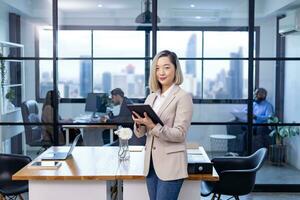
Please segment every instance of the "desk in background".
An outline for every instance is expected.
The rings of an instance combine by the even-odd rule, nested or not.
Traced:
[[[113,130],[117,128],[119,126],[115,125],[109,125],[105,123],[101,123],[101,124],[82,125],[78,124],[70,125],[63,125],[62,128],[66,130],[66,145],[69,145],[70,141],[69,136],[70,132],[69,131],[70,128],[79,128],[81,132],[83,132],[82,130],[86,128],[95,128],[110,129],[110,143],[114,142],[113,141]]]
[[[106,200],[110,199],[110,188],[108,184],[108,180],[118,180],[123,181],[123,194],[121,194],[124,200],[135,200],[148,199],[148,194],[143,174],[144,162],[144,150],[140,151],[130,152],[130,160],[126,162],[119,162],[118,157],[118,147],[76,147],[71,157],[65,161],[62,161],[62,166],[56,170],[42,170],[25,167],[13,175],[13,180],[29,180],[29,200],[72,199],[72,200],[93,199]],[[213,174],[207,174],[191,175],[184,183],[180,193],[180,200],[187,199],[191,200],[200,199],[200,180],[207,180],[218,181],[218,176],[215,170]],[[40,161],[41,156],[52,151],[56,148],[60,150],[64,150],[68,147],[52,147],[35,159]],[[200,150],[206,154],[201,146]]]

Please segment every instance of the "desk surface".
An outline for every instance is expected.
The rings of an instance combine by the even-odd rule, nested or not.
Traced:
[[[76,147],[73,152],[73,155],[64,161],[59,161],[63,163],[57,170],[33,169],[26,166],[15,174],[13,176],[13,180],[107,180],[124,179],[131,180],[144,179],[143,171],[144,167],[144,150],[139,152],[138,151],[130,152],[130,161],[119,162],[118,157],[118,147]],[[188,179],[191,180],[208,180],[215,181],[219,178],[215,170],[214,170],[213,174],[202,174],[190,175]],[[40,160],[43,154],[51,152],[55,149],[58,149],[65,152],[68,147],[52,147],[39,156],[34,161]],[[202,148],[205,154],[206,154],[203,148]]]

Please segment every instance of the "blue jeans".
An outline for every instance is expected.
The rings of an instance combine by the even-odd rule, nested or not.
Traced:
[[[152,159],[151,159],[150,163],[150,167],[148,176],[146,178],[147,187],[150,200],[177,200],[181,187],[183,183],[184,179],[173,180],[171,181],[166,181],[160,180],[156,174],[156,173],[153,166]]]

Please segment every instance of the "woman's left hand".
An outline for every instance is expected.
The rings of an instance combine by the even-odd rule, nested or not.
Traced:
[[[138,124],[142,124],[145,125],[148,129],[152,129],[156,126],[151,119],[147,114],[148,113],[144,112],[144,117],[139,116],[136,112],[133,112],[136,117],[132,119]]]

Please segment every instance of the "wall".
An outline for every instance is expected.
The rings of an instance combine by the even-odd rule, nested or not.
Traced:
[[[284,91],[285,89],[284,100],[284,116],[285,122],[291,122],[295,121],[299,123],[300,119],[299,111],[300,109],[300,103],[298,100],[300,96],[298,91],[300,91],[300,80],[299,82],[300,66],[299,68],[300,61],[290,61],[286,62],[285,71],[285,86]],[[300,136],[296,136],[288,139],[286,141],[288,148],[288,162],[292,165],[299,169],[300,169]],[[300,35],[292,35],[286,35],[286,57],[300,57],[300,46],[298,45],[300,42]]]
[[[224,122],[229,121],[233,118],[230,112],[236,107],[240,109],[243,105],[221,104],[216,105],[210,104],[196,104],[194,107],[194,112],[193,121],[201,121],[205,122],[210,121],[220,121]],[[267,17],[269,18],[257,19],[255,26],[261,26],[260,45],[260,56],[275,56],[275,35],[276,21],[275,17]],[[210,146],[209,135],[214,134],[226,134],[226,126],[218,126],[215,125],[211,126],[193,126],[190,130],[188,136],[188,140],[197,142],[201,144],[209,150]],[[275,80],[275,69],[272,62],[269,62],[260,67],[260,86],[265,87],[269,92],[269,100],[274,104],[275,90],[274,86]],[[33,76],[35,73],[34,62],[29,60],[26,64],[26,99],[35,99],[35,76]],[[22,40],[25,44],[26,54],[32,54],[34,41],[33,35],[35,26],[24,18],[22,21],[22,30],[24,30]],[[84,112],[84,104],[60,104],[60,114],[65,118],[69,118],[77,116]],[[234,25],[246,25],[248,20],[228,20],[224,23],[227,25],[233,24]],[[72,20],[64,19],[63,23],[74,23],[74,17]],[[77,19],[75,23],[78,23]]]

